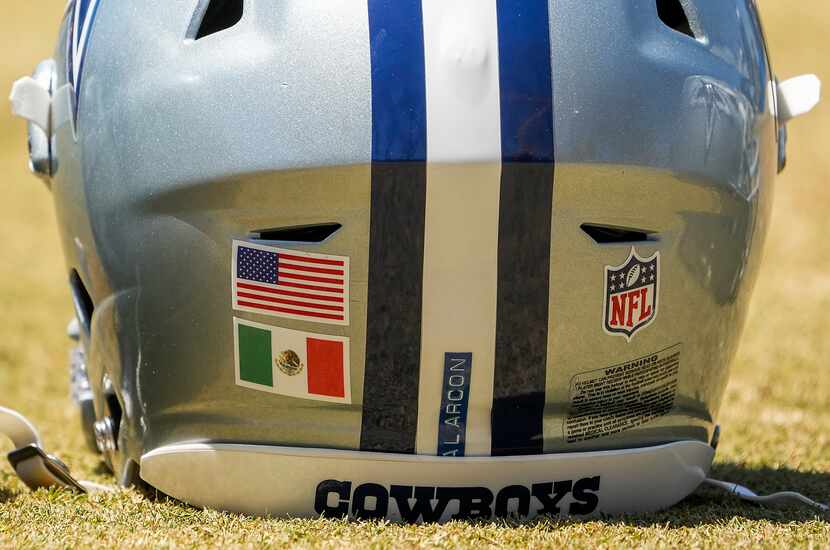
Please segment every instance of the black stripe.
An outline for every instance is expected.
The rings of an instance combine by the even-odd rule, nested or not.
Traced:
[[[372,179],[368,293],[361,450],[400,453],[414,453],[416,444],[421,343],[421,322],[426,188],[426,93],[421,0],[368,0],[372,72]]]
[[[547,164],[506,164],[503,169],[500,203],[497,318],[493,408],[492,413],[492,456],[541,454],[543,450],[543,419],[545,395],[548,330],[550,237],[554,166]]]
[[[402,453],[414,453],[417,429],[421,341],[421,325],[425,205],[426,195],[426,166],[421,163],[375,163],[372,169],[372,186],[368,306],[361,443],[360,450]]]
[[[537,454],[543,453],[543,420],[546,384],[551,230],[554,166],[553,115],[548,0],[497,0],[500,58],[500,80],[503,164],[500,197],[497,316],[493,407],[492,412],[492,452],[494,456]]]

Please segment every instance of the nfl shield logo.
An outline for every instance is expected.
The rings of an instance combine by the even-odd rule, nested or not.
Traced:
[[[660,266],[660,257],[659,252],[648,258],[640,258],[633,247],[628,259],[620,266],[606,266],[605,271],[604,330],[609,334],[623,335],[629,341],[637,331],[649,325],[657,315]]]

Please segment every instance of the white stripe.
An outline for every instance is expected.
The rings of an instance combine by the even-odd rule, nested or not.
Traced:
[[[328,269],[344,269],[344,265],[327,264],[316,262],[310,259],[304,259],[300,257],[295,258],[291,257],[285,257],[285,255],[280,255],[279,259],[279,263],[289,263],[303,266],[304,267],[314,267]]]
[[[336,274],[326,273],[322,273],[287,267],[281,263],[279,265],[279,275],[296,275],[317,277],[341,280],[344,276],[343,270]],[[339,283],[327,283],[336,286],[342,286],[342,283],[338,282]]]
[[[239,279],[235,279],[235,283],[254,285],[277,290],[281,290],[289,292],[294,292],[317,295],[318,296],[337,297],[345,300],[345,294],[342,292],[333,292],[313,290],[306,289],[287,286],[281,284],[275,285],[269,283],[265,283],[257,281],[252,281],[237,278]],[[316,283],[307,281],[297,280],[297,284],[305,284],[313,286],[319,286],[335,288],[342,288],[342,285],[328,285],[321,283]]]
[[[72,40],[70,46],[70,55],[72,56],[73,66],[73,82],[76,87],[78,84],[77,80],[78,78],[79,66],[78,62],[80,58],[79,52],[80,38],[79,20],[80,12],[77,1],[75,2],[73,12],[73,31]]]
[[[92,0],[89,5],[85,14],[85,18],[83,22],[83,27],[81,30],[81,34],[79,37],[80,53],[79,57],[82,57],[84,49],[93,19],[98,0]]]
[[[236,288],[236,294],[250,294],[258,296],[284,300],[290,300],[300,302],[307,302],[321,305],[344,306],[345,302],[343,301],[331,301],[324,299],[327,297],[320,295],[315,295],[311,298],[290,296],[291,295],[278,294],[242,288]]]
[[[309,398],[308,380],[307,336],[301,332],[284,330],[275,328],[270,330],[272,347],[272,373],[274,384],[274,391],[279,394],[294,397]],[[300,373],[293,376],[286,375],[278,368],[276,358],[283,352],[290,350],[294,352],[299,356],[301,364],[305,366]]]
[[[473,352],[473,357],[466,436],[466,456],[490,455],[490,421],[493,387],[497,279],[498,221],[501,166],[498,37],[496,0],[423,0],[427,105],[428,151],[422,338],[417,449],[418,454],[436,454],[438,423],[443,385],[444,354],[448,352]]]
[[[87,9],[84,21],[80,21],[80,9],[76,6],[75,29],[74,40],[77,45],[73,50],[74,55],[73,60],[74,81],[76,86],[78,85],[78,78],[80,74],[80,66],[83,59],[84,53],[86,46],[87,39],[93,20],[94,11],[97,6],[98,0],[92,0]]]

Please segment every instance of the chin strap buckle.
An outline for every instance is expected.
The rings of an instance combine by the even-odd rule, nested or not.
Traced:
[[[35,490],[42,487],[60,486],[82,493],[87,492],[80,482],[72,476],[66,464],[56,457],[48,454],[35,443],[15,450],[8,454],[9,461],[20,478],[30,489]]]
[[[24,417],[15,411],[0,406],[0,435],[4,435],[11,439],[16,449],[8,454],[8,458],[15,471],[22,481],[30,488],[34,490],[43,487],[59,486],[83,493],[88,492],[83,484],[77,480],[71,475],[67,466],[57,458],[48,454],[43,450],[40,437],[35,427]]]

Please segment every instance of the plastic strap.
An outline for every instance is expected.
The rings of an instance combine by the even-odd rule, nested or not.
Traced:
[[[11,439],[17,449],[25,447],[33,444],[41,447],[41,440],[38,431],[30,421],[16,411],[4,407],[0,407],[0,433]]]
[[[779,120],[784,123],[809,112],[820,102],[821,94],[821,81],[815,74],[807,74],[792,78],[778,84],[778,112]]]
[[[71,98],[73,91],[72,85],[65,84],[51,93],[49,89],[32,77],[27,76],[19,79],[13,85],[10,97],[13,114],[26,120],[42,129],[47,136],[54,135],[60,128],[71,120],[72,115]]]
[[[828,505],[814,501],[799,493],[790,491],[780,492],[769,495],[762,496],[757,494],[748,488],[738,484],[708,478],[703,481],[708,485],[722,489],[734,495],[743,500],[757,504],[766,505],[786,504],[786,503],[803,505],[820,511],[826,513],[830,511]]]
[[[54,135],[59,129],[70,121],[72,117],[71,97],[74,92],[72,86],[68,84],[64,85],[56,89],[53,93],[51,109],[52,111],[52,134]]]
[[[46,134],[50,135],[50,116],[52,104],[50,90],[31,77],[27,76],[16,81],[13,86],[10,97],[13,114],[25,119],[41,128]]]
[[[72,477],[66,465],[54,456],[48,454],[43,450],[40,437],[34,425],[27,419],[16,411],[0,406],[0,435],[4,435],[12,441],[16,449],[8,454],[8,458],[15,471],[22,481],[31,489],[56,486],[70,489],[82,493],[86,492],[112,490],[105,486],[91,482],[79,481]]]

